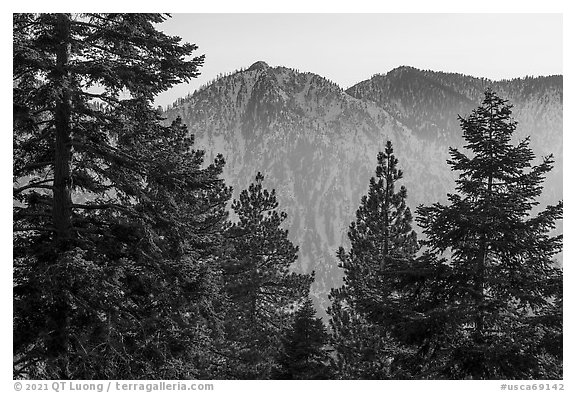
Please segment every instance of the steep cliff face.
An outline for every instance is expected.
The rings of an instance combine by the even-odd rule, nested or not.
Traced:
[[[341,274],[335,255],[338,246],[347,245],[346,232],[375,168],[377,154],[388,140],[392,141],[404,173],[410,207],[446,200],[446,192],[453,191],[453,176],[446,164],[448,145],[459,145],[460,129],[456,114],[465,114],[478,105],[484,88],[489,81],[464,76],[429,72],[404,67],[361,83],[346,91],[321,76],[258,62],[249,68],[218,79],[172,107],[165,113],[170,120],[180,115],[195,136],[197,145],[206,150],[208,160],[220,152],[226,157],[225,178],[237,193],[247,187],[258,171],[265,173],[265,187],[277,189],[281,209],[288,213],[288,226],[290,237],[300,248],[299,268],[304,272],[317,271],[313,293],[322,310],[327,304],[327,294],[330,288],[341,284]],[[493,84],[517,105],[517,121],[528,123],[523,130],[538,135],[545,151],[561,151],[562,85],[544,78],[530,81],[519,80]],[[561,176],[559,195],[547,195],[547,199],[561,199]]]

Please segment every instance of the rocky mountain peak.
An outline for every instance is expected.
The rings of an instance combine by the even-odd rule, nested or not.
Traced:
[[[262,61],[258,61],[254,63],[246,70],[249,71],[260,70],[264,70],[269,68],[269,66],[266,62]]]

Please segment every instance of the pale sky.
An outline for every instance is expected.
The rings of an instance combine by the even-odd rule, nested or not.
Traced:
[[[200,71],[202,75],[188,84],[177,86],[157,97],[156,105],[166,106],[222,73],[229,73],[262,60],[273,66],[279,65],[319,74],[346,88],[379,73],[385,73],[398,66],[407,65],[422,69],[461,73],[495,79],[522,77],[528,75],[543,75],[562,74],[562,14],[296,14],[221,14],[173,14],[171,18],[157,27],[162,30],[199,46],[196,54],[206,54],[206,61]]]

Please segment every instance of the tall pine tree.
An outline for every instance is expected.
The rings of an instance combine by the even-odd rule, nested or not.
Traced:
[[[157,31],[154,25],[166,18],[157,14],[14,14],[14,373],[15,377],[64,379],[179,378],[208,376],[215,360],[209,350],[212,338],[218,335],[218,317],[214,311],[218,281],[217,258],[222,242],[222,227],[227,217],[225,207],[231,193],[220,178],[224,163],[221,157],[204,169],[203,152],[192,149],[193,141],[179,121],[167,126],[151,104],[152,97],[177,83],[197,76],[203,57],[189,57],[196,47]]]
[[[407,307],[404,294],[406,288],[404,283],[406,274],[418,248],[415,232],[411,228],[412,215],[406,204],[407,189],[402,185],[397,192],[395,185],[403,176],[402,171],[397,168],[398,161],[393,152],[392,143],[388,141],[384,152],[379,152],[375,177],[370,178],[368,194],[362,197],[361,204],[356,213],[356,221],[351,224],[348,234],[351,244],[350,251],[339,248],[338,257],[345,273],[344,286],[331,292],[332,306],[329,311],[336,349],[338,354],[338,365],[343,375],[349,378],[386,378],[395,377],[392,362],[406,350],[395,337],[395,330]]]
[[[423,370],[428,377],[465,379],[545,379],[562,378],[562,271],[552,258],[562,249],[562,236],[552,236],[551,231],[562,216],[562,202],[535,212],[545,175],[552,169],[552,156],[545,157],[542,163],[532,166],[534,156],[525,138],[515,145],[511,141],[517,124],[511,117],[511,106],[489,89],[481,105],[466,118],[460,118],[468,155],[450,148],[451,158],[448,162],[454,171],[460,171],[455,194],[449,194],[449,205],[436,204],[418,209],[418,220],[427,237],[426,243],[431,254],[444,255],[448,261],[443,264],[443,275],[436,278],[434,295],[442,306],[428,309],[426,320],[441,326],[428,341],[430,357]]]
[[[297,259],[298,248],[288,239],[288,231],[280,226],[287,217],[286,213],[279,211],[275,190],[269,191],[263,188],[263,175],[258,172],[254,183],[240,193],[239,198],[233,202],[232,208],[238,219],[226,233],[230,258],[223,266],[226,292],[231,305],[227,313],[227,331],[231,346],[228,351],[233,353],[232,377],[246,379],[267,379],[271,377],[271,372],[280,344],[280,339],[291,320],[292,309],[304,301],[308,294],[313,275],[299,274],[291,271]]]

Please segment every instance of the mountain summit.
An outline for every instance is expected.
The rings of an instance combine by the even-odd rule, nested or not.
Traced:
[[[265,69],[269,68],[268,64],[266,62],[262,61],[257,61],[248,68],[247,71],[259,70],[260,69]]]

